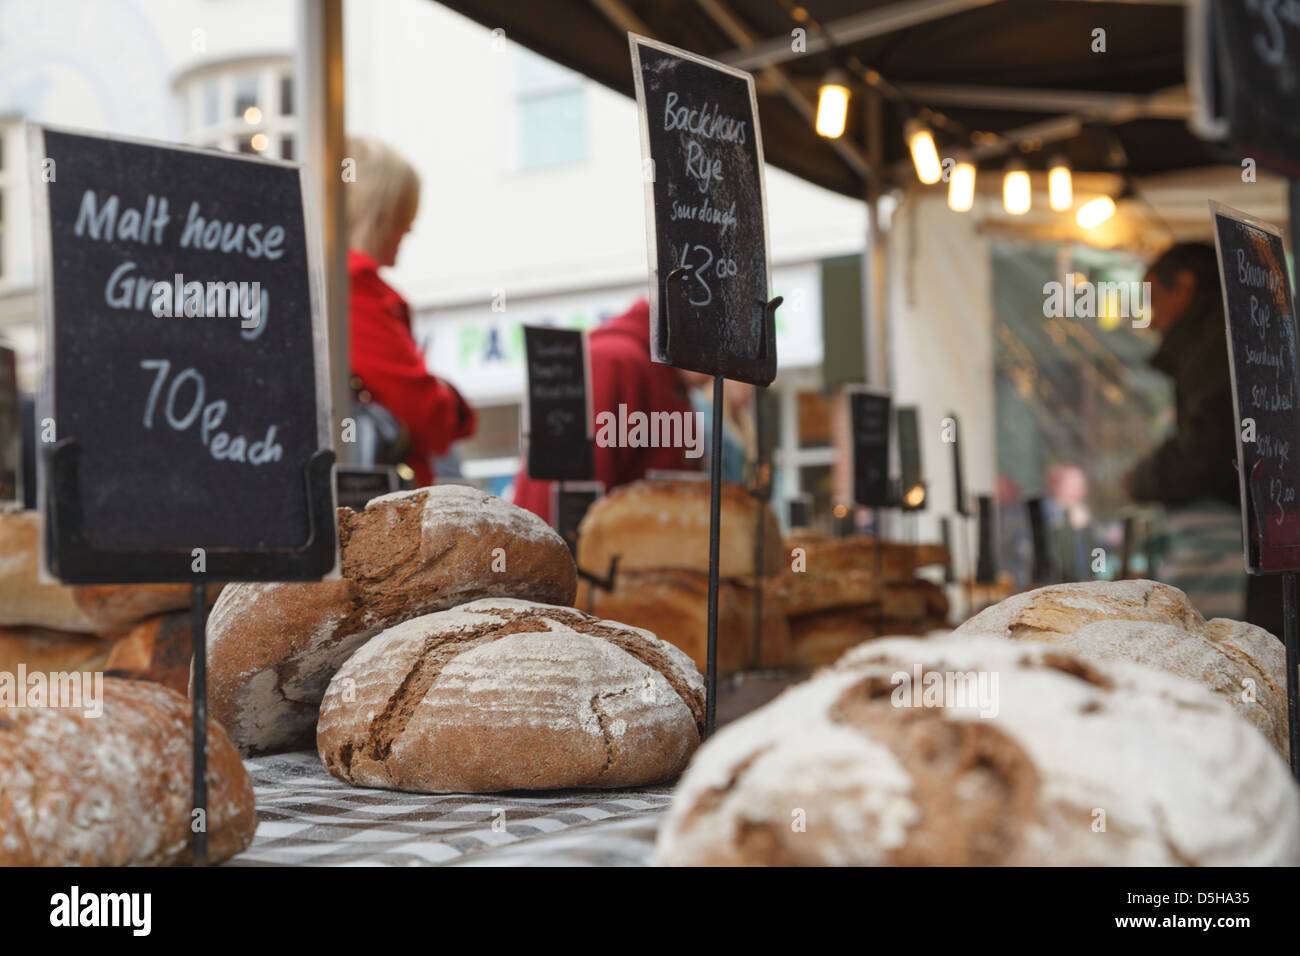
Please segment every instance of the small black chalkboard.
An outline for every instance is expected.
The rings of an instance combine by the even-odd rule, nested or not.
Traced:
[[[1224,300],[1234,403],[1238,425],[1236,432],[1246,564],[1250,572],[1300,571],[1300,504],[1297,500],[1297,468],[1300,464],[1300,411],[1297,407],[1297,349],[1293,298],[1281,232],[1273,226],[1211,201]]]
[[[336,503],[338,507],[346,507],[356,512],[361,512],[372,499],[397,491],[400,486],[399,477],[395,468],[390,466],[372,466],[364,467],[338,466],[335,470]]]
[[[645,167],[650,284],[652,358],[657,362],[765,386],[776,374],[775,302],[769,302],[769,273],[763,151],[752,75],[637,35],[629,34]]]
[[[859,505],[871,507],[892,507],[895,503],[889,475],[890,427],[891,398],[889,394],[862,388],[848,389],[853,449],[854,500]]]
[[[791,529],[810,528],[812,519],[812,496],[806,493],[791,497],[787,502],[788,512],[788,524]]]
[[[997,574],[996,529],[994,503],[991,496],[981,495],[976,497],[977,507],[978,547],[975,578],[977,584],[995,584]]]
[[[553,504],[552,513],[556,530],[569,546],[571,552],[576,556],[579,527],[588,510],[604,494],[604,485],[600,482],[577,482],[557,483],[552,486]],[[603,573],[605,569],[589,569]]]
[[[1036,585],[1049,583],[1052,578],[1051,543],[1044,506],[1045,502],[1042,497],[1031,497],[1025,502],[1031,533],[1032,556],[1031,575],[1031,582]]]
[[[47,557],[51,573],[68,582],[193,580],[199,572],[223,581],[318,579],[335,564],[335,536],[329,470],[332,458],[317,236],[309,226],[300,167],[231,154],[37,127],[30,138],[33,185],[37,198],[37,248],[48,346],[41,418],[53,419],[56,442],[44,445],[41,501],[47,517]]]
[[[527,374],[527,397],[524,424],[527,470],[530,477],[537,480],[581,481],[590,479],[594,473],[593,444],[593,421],[589,384],[589,365],[585,334],[581,331],[548,327],[525,326],[524,331]]]
[[[1194,24],[1192,45],[1209,49],[1195,49],[1196,69],[1209,75],[1189,78],[1194,86],[1199,82],[1203,97],[1214,100],[1209,106],[1224,138],[1239,153],[1256,159],[1261,167],[1274,169],[1294,179],[1300,177],[1300,20],[1293,3],[1274,0],[1211,0],[1206,21]]]
[[[951,444],[952,452],[954,491],[954,509],[956,514],[965,517],[969,516],[969,511],[963,475],[960,440],[960,429],[959,422],[955,413],[949,413],[944,423],[945,433],[945,439]]]
[[[20,398],[18,393],[15,354],[12,349],[0,346],[0,504],[20,501],[22,497],[22,439],[23,427]]]
[[[922,469],[919,427],[919,411],[916,406],[897,408],[897,422],[900,469],[900,505],[904,511],[923,510],[926,502],[926,489]]]

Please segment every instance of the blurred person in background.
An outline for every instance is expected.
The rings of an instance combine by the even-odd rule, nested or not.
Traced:
[[[675,412],[687,417],[692,411],[687,379],[691,374],[651,360],[649,303],[641,298],[625,312],[594,329],[588,335],[593,417],[607,411],[618,417],[620,404],[626,406],[626,413]],[[687,458],[685,447],[603,447],[598,442],[593,449],[595,480],[603,482],[606,491],[644,478],[649,470],[698,470],[701,459]],[[530,479],[523,460],[514,484],[514,503],[551,522],[551,482]]]
[[[1236,427],[1218,265],[1214,246],[1204,243],[1179,243],[1166,250],[1151,265],[1143,281],[1150,282],[1150,325],[1162,338],[1149,364],[1173,380],[1175,421],[1171,434],[1126,475],[1126,490],[1135,501],[1164,504],[1166,511],[1160,579],[1186,592],[1193,605],[1206,616],[1243,617],[1243,595],[1245,619],[1280,635],[1282,623],[1280,579],[1252,576],[1244,583],[1239,488],[1236,466]]]
[[[412,333],[410,309],[403,297],[380,278],[378,269],[394,265],[402,239],[410,230],[418,209],[420,186],[417,172],[391,147],[373,140],[349,139],[346,155],[355,161],[356,180],[346,184],[346,226],[350,288],[350,357],[354,392],[386,409],[409,433],[409,448],[404,456],[418,487],[434,483],[433,459],[446,454],[454,441],[474,434],[476,414],[454,387],[431,374]]]
[[[722,480],[742,484],[748,483],[751,476],[748,469],[757,460],[757,435],[754,418],[754,386],[738,381],[724,380],[723,392]],[[692,408],[703,416],[705,454],[700,461],[700,467],[707,472],[711,467],[713,411],[713,377],[703,373],[682,371],[689,386]]]

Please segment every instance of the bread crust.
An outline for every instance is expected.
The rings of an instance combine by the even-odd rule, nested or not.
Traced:
[[[961,635],[993,634],[1018,640],[1048,641],[1061,644],[1081,658],[1098,661],[1125,660],[1154,667],[1197,682],[1211,690],[1261,731],[1285,758],[1289,753],[1284,646],[1280,641],[1259,627],[1227,619],[1205,620],[1178,588],[1150,580],[1070,583],[1050,586],[1012,596],[963,623],[954,633]]]
[[[885,640],[860,646],[839,663],[723,729],[702,747],[678,787],[657,844],[656,861],[667,865],[1293,865],[1300,863],[1300,793],[1275,750],[1222,702],[1189,681],[1124,661],[1093,665],[1052,644],[975,636]],[[916,700],[898,675],[921,682],[998,675],[990,714],[982,701],[949,696]]]
[[[191,704],[182,696],[158,684],[105,678],[102,715],[88,718],[80,709],[0,707],[0,866],[92,865],[99,866],[183,864],[191,861]],[[239,853],[251,843],[257,825],[252,784],[239,756],[216,721],[208,721],[208,860],[215,863]]]
[[[613,593],[581,582],[577,605],[598,617],[644,629],[684,651],[702,672],[707,669],[707,574],[681,570],[619,571]],[[720,674],[753,667],[754,589],[740,583],[724,579],[719,581],[717,666]],[[778,668],[788,666],[790,659],[790,629],[785,609],[775,593],[768,589],[762,599],[763,630],[760,667]]]
[[[591,506],[579,527],[578,563],[584,570],[604,575],[614,555],[618,555],[620,570],[684,570],[707,573],[709,568],[710,484],[687,480],[637,481],[617,488]],[[769,505],[754,498],[741,485],[725,483],[721,489],[719,575],[724,578],[745,579],[754,576],[757,524],[760,513],[764,522],[764,574],[775,573],[782,565],[779,527]]]
[[[686,656],[652,634],[565,608],[509,599],[487,599],[405,621],[368,642],[337,671],[322,702],[317,733],[318,754],[331,774],[352,784],[422,792],[472,792],[647,785],[677,776],[697,746],[703,729],[703,682]]]
[[[342,579],[310,583],[235,584],[227,587],[214,606],[208,627],[209,706],[244,754],[270,753],[312,746],[320,701],[333,673],[362,643],[401,621],[484,597],[509,596],[558,604],[572,604],[576,588],[576,569],[564,540],[533,514],[466,486],[436,486],[374,498],[361,513],[339,509]]]

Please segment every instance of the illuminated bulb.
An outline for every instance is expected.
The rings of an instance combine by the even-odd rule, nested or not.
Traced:
[[[967,160],[958,160],[950,174],[948,198],[947,202],[950,209],[957,212],[967,212],[973,207],[976,173],[975,166]]]
[[[253,105],[246,108],[243,115],[245,122],[250,125],[256,125],[262,121],[262,112],[257,106]]]
[[[933,137],[929,129],[916,120],[909,120],[905,127],[905,135],[918,178],[924,184],[930,185],[940,181],[942,174],[942,168]]]
[[[1086,229],[1095,228],[1111,218],[1116,210],[1115,202],[1108,196],[1101,196],[1090,201],[1081,206],[1076,215],[1076,220],[1079,226]]]
[[[907,507],[914,508],[918,508],[924,503],[926,495],[924,486],[920,483],[910,488],[904,497],[904,502]]]
[[[1050,207],[1055,211],[1064,211],[1069,209],[1073,203],[1072,182],[1072,176],[1069,164],[1063,157],[1057,156],[1051,161],[1048,179]]]
[[[1006,212],[1012,215],[1022,215],[1028,212],[1031,206],[1031,181],[1024,164],[1018,161],[1012,161],[1006,168],[1003,185],[1003,201]]]
[[[841,519],[847,516],[849,512],[848,507],[842,504],[834,506],[833,513],[835,517]]]
[[[844,133],[848,109],[849,97],[848,77],[840,70],[831,70],[824,78],[820,87],[816,120],[816,130],[819,135],[828,138],[839,138]]]
[[[250,144],[253,149],[258,152],[262,152],[266,150],[269,144],[269,140],[266,134],[260,132],[253,135],[250,140]]]

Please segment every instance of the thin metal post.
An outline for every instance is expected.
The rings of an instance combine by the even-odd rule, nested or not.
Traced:
[[[191,817],[192,839],[194,866],[205,865],[207,853],[207,702],[206,675],[206,622],[207,614],[205,585],[202,581],[192,584],[192,643],[193,647],[192,712],[193,759],[192,774],[192,805],[194,812]]]
[[[1287,672],[1287,704],[1290,750],[1290,761],[1293,774],[1300,781],[1300,695],[1300,631],[1297,620],[1297,578],[1295,572],[1285,572],[1283,576],[1284,620],[1284,638]]]
[[[720,548],[720,515],[722,472],[723,388],[724,378],[717,374],[713,384],[713,408],[710,465],[711,494],[710,505],[709,572],[707,612],[706,713],[706,738],[714,733],[716,722],[717,658],[717,628]]]

